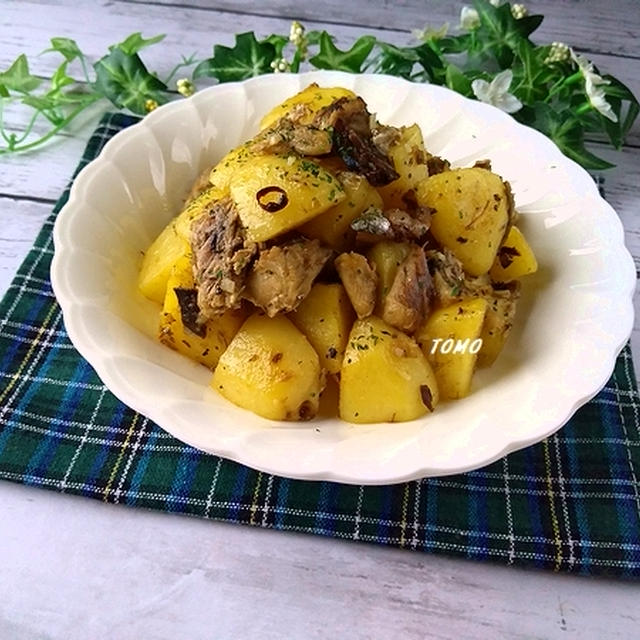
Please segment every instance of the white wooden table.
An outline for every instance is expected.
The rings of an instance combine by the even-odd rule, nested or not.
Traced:
[[[132,639],[279,638],[625,638],[638,637],[638,584],[529,571],[320,538],[230,525],[121,507],[6,483],[0,483],[0,639],[13,640]],[[163,73],[183,54],[209,55],[212,43],[231,44],[233,33],[252,29],[262,36],[276,30],[287,34],[291,18],[299,18],[310,28],[328,28],[343,46],[364,32],[379,33],[390,42],[407,43],[409,30],[429,24],[458,23],[459,3],[413,0],[398,3],[373,1],[296,3],[288,0],[264,1],[258,5],[246,0],[191,0],[187,3],[164,0],[129,2],[3,0],[0,4],[0,68],[5,68],[22,51],[34,59],[33,71],[47,77],[54,65],[46,56],[35,58],[53,36],[72,36],[94,60],[131,32],[143,30],[143,35],[168,34],[162,46],[149,49],[149,66]],[[98,114],[97,109],[49,146],[32,154],[2,159],[0,169],[0,294],[4,291],[77,163]],[[635,0],[575,0],[571,2],[535,0],[528,7],[547,16],[538,38],[573,44],[640,94],[640,4]],[[640,261],[640,128],[637,124],[622,152],[616,153],[599,145],[598,151],[619,165],[607,175],[607,197],[622,218],[630,251]],[[640,325],[637,321],[632,338],[636,368],[640,363]]]

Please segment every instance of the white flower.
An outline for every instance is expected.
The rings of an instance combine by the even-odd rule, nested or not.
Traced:
[[[480,19],[477,11],[469,6],[464,6],[461,11],[460,18],[460,28],[469,31],[471,31],[480,26]]]
[[[445,37],[447,35],[449,27],[449,23],[444,23],[438,30],[427,25],[422,29],[414,29],[411,33],[414,38],[419,41],[425,41],[429,39],[438,40]]]
[[[489,0],[490,4],[494,6],[495,7],[499,7],[504,2],[501,0]]]
[[[513,95],[508,92],[510,86],[513,78],[513,72],[507,69],[497,74],[490,83],[482,79],[477,79],[472,82],[471,86],[476,97],[481,101],[490,104],[499,108],[507,113],[513,113],[517,111],[522,107],[522,103]]]
[[[611,82],[604,79],[594,71],[593,64],[586,57],[576,54],[571,48],[571,57],[578,67],[585,80],[585,89],[589,102],[594,109],[613,122],[617,122],[618,119],[610,104],[607,102],[604,90],[601,85],[605,85]]]

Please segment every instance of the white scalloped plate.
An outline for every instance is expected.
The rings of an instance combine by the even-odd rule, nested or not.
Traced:
[[[466,99],[446,89],[383,76],[318,72],[299,75],[272,75],[204,90],[190,99],[168,104],[114,137],[76,179],[67,205],[59,214],[54,230],[55,252],[51,276],[70,339],[115,396],[186,443],[264,471],[290,477],[370,484],[381,484],[472,470],[553,434],[606,383],[633,324],[632,294],[635,286],[634,264],[624,245],[622,226],[612,208],[601,198],[590,176],[562,154],[547,138],[492,107]],[[429,149],[461,166],[489,157],[495,171],[511,182],[524,231],[539,259],[540,272],[527,278],[514,332],[496,365],[478,373],[472,394],[463,400],[441,404],[433,415],[409,423],[354,426],[328,416],[305,423],[274,423],[235,407],[209,388],[210,372],[159,344],[154,338],[158,309],[135,290],[141,255],[170,218],[178,212],[189,187],[200,171],[256,131],[259,120],[270,108],[313,81],[325,86],[346,86],[362,96],[381,121],[395,125],[419,123]]]

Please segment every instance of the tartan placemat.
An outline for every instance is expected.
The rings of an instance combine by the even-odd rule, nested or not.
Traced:
[[[325,482],[296,481],[265,474],[186,446],[114,398],[69,342],[48,278],[53,248],[51,233],[55,216],[68,197],[68,190],[60,199],[0,305],[0,479],[91,497],[99,500],[279,529],[305,532],[419,550],[576,573],[640,577],[640,405],[629,346],[622,351],[609,384],[558,433],[544,441],[471,473],[386,486],[368,487]],[[90,140],[79,168],[95,157],[107,139],[136,120],[125,115],[107,114]]]

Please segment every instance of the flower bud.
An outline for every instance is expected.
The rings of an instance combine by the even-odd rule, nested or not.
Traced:
[[[178,92],[185,97],[188,97],[194,94],[195,90],[194,84],[187,78],[181,78],[176,82]]]
[[[293,44],[297,45],[301,44],[304,38],[304,34],[305,30],[304,26],[298,21],[293,21],[291,25],[289,39]]]
[[[270,67],[271,67],[275,73],[287,72],[290,67],[290,63],[283,58],[279,58],[274,60],[270,63]]]
[[[147,99],[144,105],[145,109],[148,113],[154,110],[159,106],[157,101],[153,99]]]
[[[461,11],[460,16],[460,28],[467,31],[472,31],[480,26],[480,20],[478,12],[473,8],[468,6],[464,6]]]
[[[511,12],[513,17],[517,20],[527,16],[528,12],[527,8],[523,4],[518,3],[511,5]]]
[[[553,42],[550,47],[549,52],[547,56],[544,60],[545,64],[549,64],[568,61],[570,57],[570,48],[565,44],[561,42]]]

